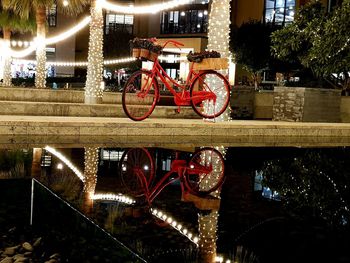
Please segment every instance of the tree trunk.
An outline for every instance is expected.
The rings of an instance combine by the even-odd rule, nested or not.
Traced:
[[[46,9],[45,7],[41,7],[36,10],[37,35],[37,43],[36,58],[37,64],[36,66],[35,85],[36,88],[46,88],[46,47],[45,43],[46,37]]]
[[[230,0],[212,0],[210,6],[209,18],[208,35],[208,43],[207,50],[215,50],[220,52],[222,58],[230,58],[229,43],[230,21]],[[231,113],[230,111],[230,107],[227,107],[226,111],[221,115],[212,121],[229,121]],[[218,96],[216,104],[224,103],[224,98]],[[220,71],[224,76],[228,76],[228,69]],[[211,109],[205,109],[209,111]]]
[[[8,52],[4,52],[4,62],[3,81],[3,86],[8,87],[12,85],[11,64],[12,60],[12,59]],[[9,28],[3,28],[3,38],[5,41],[5,43],[9,45],[11,36],[11,32]]]
[[[84,160],[84,189],[83,187],[84,196],[82,205],[81,209],[86,213],[88,214],[92,211],[93,205],[93,200],[92,198],[95,193],[95,190],[97,182],[98,163],[99,159],[99,148],[95,147],[86,147],[85,149]]]
[[[92,104],[101,103],[102,99],[103,92],[101,84],[103,80],[103,17],[102,8],[96,4],[96,0],[92,0],[91,9],[91,17],[90,28],[89,45],[87,75],[85,91],[85,104]]]

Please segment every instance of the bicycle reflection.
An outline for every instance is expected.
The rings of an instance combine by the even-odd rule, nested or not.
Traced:
[[[170,171],[165,174],[161,178],[157,178],[156,173],[155,161],[150,152],[144,148],[132,148],[125,152],[121,158],[120,167],[120,172],[123,184],[129,195],[135,198],[142,197],[141,202],[145,202],[150,206],[155,198],[169,185],[174,183],[175,181],[179,181],[184,201],[192,201],[197,205],[199,209],[203,209],[203,205],[200,201],[202,197],[209,200],[219,196],[214,193],[220,189],[224,181],[224,159],[220,152],[213,148],[203,148],[197,151],[189,158],[185,158],[178,152],[175,153],[175,160],[171,161]]]

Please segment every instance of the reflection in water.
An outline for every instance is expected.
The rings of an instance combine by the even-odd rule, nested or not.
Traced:
[[[113,149],[90,148],[80,149],[34,149],[33,154],[33,162],[28,166],[34,176],[81,209],[92,219],[126,245],[139,253],[150,262],[225,262],[229,259],[233,262],[267,262],[271,263],[287,262],[350,262],[350,258],[346,245],[350,242],[348,201],[350,196],[348,189],[350,177],[350,168],[348,164],[350,153],[348,149],[272,149],[230,148],[226,154],[223,148],[206,148],[183,151],[151,148]],[[41,150],[43,156],[51,155],[50,163],[39,159]],[[62,169],[56,169],[59,162],[64,164]],[[84,172],[79,178],[79,170]],[[272,199],[267,199],[270,192]]]
[[[181,189],[184,196],[191,194],[199,197],[209,195],[215,196],[214,192],[222,186],[224,179],[223,157],[218,151],[212,148],[204,148],[194,153],[188,159],[184,159],[179,152],[175,152],[175,158],[170,165],[170,171],[160,178],[156,178],[155,162],[149,151],[144,148],[133,148],[125,152],[121,159],[120,172],[123,184],[129,193],[135,197],[143,196],[150,206],[154,199],[159,195],[161,191],[169,185],[177,181],[180,182]]]
[[[313,217],[317,216],[324,219],[326,223],[336,226],[348,224],[350,217],[348,205],[343,196],[348,194],[347,186],[349,185],[350,175],[348,167],[348,160],[338,155],[332,155],[316,150],[308,150],[301,156],[271,160],[265,162],[261,170],[263,177],[263,183],[274,191],[278,192],[285,201],[283,204],[288,210],[301,215]]]
[[[82,206],[83,211],[84,211],[89,214],[91,211],[93,204],[93,197],[95,193],[97,178],[99,154],[99,148],[95,147],[87,147],[83,149],[85,149],[84,156],[84,186],[83,190],[84,194],[83,208]]]
[[[210,193],[210,195],[218,199],[218,206],[215,208],[204,207],[198,214],[199,232],[199,238],[200,260],[202,262],[214,262],[217,255],[217,245],[216,247],[217,235],[218,221],[219,213],[218,213],[220,202],[220,198],[221,188],[215,191]],[[200,185],[200,189],[205,189],[209,188],[218,183],[220,176],[224,171],[223,159],[222,154],[225,155],[225,147],[218,147],[218,151],[221,154],[213,155],[209,155],[204,152],[201,156],[201,163],[211,163],[212,167],[212,176],[207,180],[202,181]]]

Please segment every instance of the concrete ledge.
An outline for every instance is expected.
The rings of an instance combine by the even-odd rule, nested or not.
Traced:
[[[103,135],[95,136],[78,136],[68,135],[64,136],[58,135],[2,135],[0,138],[0,149],[7,149],[42,148],[48,145],[58,148],[74,148],[95,147],[160,147],[173,149],[176,148],[183,149],[184,146],[188,148],[208,146],[241,147],[337,147],[350,146],[350,137],[303,137],[293,136],[289,137],[281,136],[234,136],[228,137],[218,136],[214,137],[196,136],[118,136],[107,136]]]
[[[103,118],[65,117],[47,117],[25,116],[0,116],[0,135],[51,136],[97,136],[111,136],[111,141],[114,136],[133,136],[140,137],[144,136],[169,137],[183,136],[184,137],[205,138],[211,140],[220,137],[224,138],[241,137],[275,137],[286,138],[286,140],[290,137],[308,137],[315,138],[319,137],[344,138],[350,138],[350,124],[314,123],[297,123],[283,122],[261,121],[237,121],[216,123],[206,122],[202,120],[185,119],[147,119],[141,122],[135,122],[125,118]]]
[[[11,101],[0,101],[0,115],[14,115],[47,116],[67,116],[74,117],[72,116],[81,117],[126,117],[121,104],[93,104],[73,103],[35,102]],[[200,118],[193,110],[192,107],[181,107],[180,113],[177,113],[177,106],[161,106],[157,105],[151,116],[153,118],[179,118],[183,119],[188,118]],[[134,106],[138,108],[143,106]]]

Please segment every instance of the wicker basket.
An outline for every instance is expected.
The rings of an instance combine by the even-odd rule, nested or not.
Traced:
[[[150,52],[149,55],[148,59],[151,61],[155,61],[158,57],[158,53],[152,52]]]
[[[132,56],[136,58],[140,57],[140,55],[141,49],[137,48],[133,48],[132,51]]]
[[[150,53],[148,49],[141,49],[140,52],[140,57],[147,59],[148,59]]]
[[[224,58],[205,58],[207,59],[203,59],[203,61],[199,63],[193,63],[193,70],[209,70],[209,69],[213,70],[217,70],[228,69],[228,59]]]

